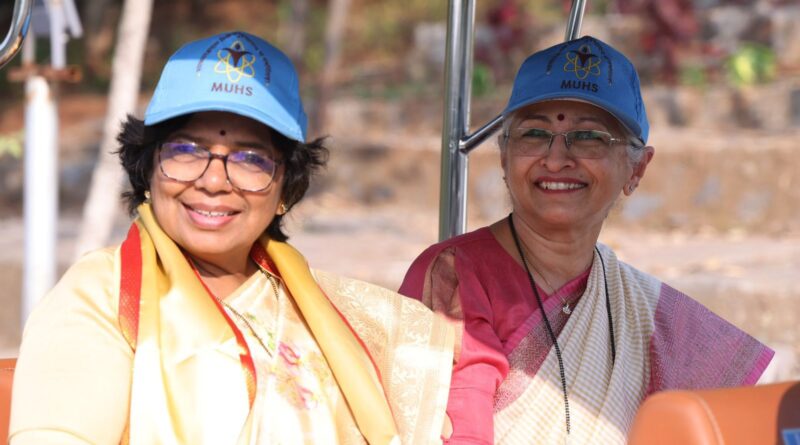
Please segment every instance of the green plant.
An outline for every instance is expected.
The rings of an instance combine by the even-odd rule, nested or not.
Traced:
[[[767,82],[773,79],[775,75],[776,65],[776,57],[774,52],[771,48],[761,45],[753,43],[745,44],[729,57],[725,65],[729,79],[736,85],[749,85]]]
[[[697,65],[689,65],[681,68],[680,73],[680,83],[687,86],[700,87],[706,86],[709,83],[703,66]]]
[[[5,134],[0,135],[0,158],[7,154],[13,158],[18,159],[21,157],[23,150],[23,138],[24,134],[23,130],[19,130],[18,132]]]
[[[484,96],[492,91],[494,87],[494,82],[493,75],[490,68],[486,65],[482,63],[475,63],[473,68],[472,85],[472,94],[478,97]]]

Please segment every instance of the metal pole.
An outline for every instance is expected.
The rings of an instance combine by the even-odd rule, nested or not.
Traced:
[[[502,114],[500,114],[470,135],[462,137],[461,148],[462,152],[469,153],[487,139],[502,126]],[[579,37],[586,4],[586,0],[573,0],[568,20],[565,36],[566,41],[577,39]]]
[[[461,141],[461,151],[465,153],[471,152],[492,135],[495,131],[499,130],[503,122],[503,114],[498,115],[471,134],[463,137]],[[581,34],[581,26],[583,23],[583,16],[586,9],[586,0],[573,0],[569,13],[569,18],[567,22],[567,31],[564,38],[568,41],[577,39]]]
[[[45,5],[47,9],[50,23],[51,67],[57,70],[63,69],[66,65],[66,45],[68,36],[66,34],[64,6],[61,0],[46,0]]]
[[[439,241],[463,233],[466,229],[467,181],[467,155],[498,130],[502,124],[502,114],[498,115],[473,133],[469,134],[469,114],[471,94],[472,56],[473,33],[475,8],[473,0],[466,0],[466,7],[461,0],[449,0],[446,64],[446,93],[442,148],[439,223]],[[566,29],[565,41],[573,40],[579,37],[587,0],[573,0]]]
[[[10,61],[20,49],[29,27],[31,11],[33,0],[16,0],[15,2],[9,30],[0,46],[0,68]]]
[[[449,0],[445,77],[445,98],[442,147],[440,190],[439,239],[443,240],[465,232],[466,228],[467,178],[467,155],[460,150],[461,140],[468,132],[471,91],[473,34],[475,10],[474,0]]]
[[[22,66],[31,65],[35,63],[36,44],[36,39],[35,36],[26,39],[23,44],[21,53],[22,61]]]
[[[501,127],[503,119],[502,113],[500,114],[470,135],[465,136],[461,141],[460,148],[463,153],[467,154],[477,147],[496,132]]]
[[[26,81],[25,137],[24,150],[24,190],[23,203],[25,232],[24,247],[23,296],[21,309],[22,323],[26,320],[36,302],[54,285],[56,274],[56,231],[58,202],[57,185],[58,176],[57,167],[57,145],[58,123],[56,109],[47,80],[39,76],[34,76]]]
[[[586,4],[586,0],[573,0],[572,3],[565,36],[565,41],[568,41],[576,39],[580,37],[580,32]]]

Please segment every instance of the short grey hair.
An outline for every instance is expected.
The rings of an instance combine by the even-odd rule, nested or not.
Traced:
[[[621,125],[625,133],[624,137],[629,142],[626,146],[626,150],[629,162],[632,167],[636,167],[641,161],[646,151],[645,150],[646,144],[638,137],[631,132],[625,125]]]
[[[508,115],[504,115],[502,120],[501,131],[499,139],[499,147],[502,152],[506,148],[510,132],[511,123],[513,119],[513,114]]]

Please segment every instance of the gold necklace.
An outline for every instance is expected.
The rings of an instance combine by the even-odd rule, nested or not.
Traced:
[[[213,298],[245,324],[250,332],[255,338],[270,358],[274,356],[275,347],[274,342],[265,342],[263,338],[259,335],[252,325],[249,319],[229,304],[217,297],[216,295],[212,294]],[[264,273],[271,284],[275,297],[278,298],[278,291],[276,281],[273,276],[262,269],[259,270]],[[255,318],[251,314],[250,317]]]
[[[237,318],[246,325],[248,329],[258,342],[270,358],[273,358],[276,347],[273,342],[265,342],[252,325],[249,319],[233,307],[218,297],[206,286],[208,292],[219,304],[232,313]],[[275,298],[279,298],[278,290],[275,277],[260,264],[256,260],[257,269],[266,276],[272,287]],[[187,255],[187,258],[195,271],[199,280],[203,281],[198,268],[194,260]],[[250,315],[255,321],[255,317]]]

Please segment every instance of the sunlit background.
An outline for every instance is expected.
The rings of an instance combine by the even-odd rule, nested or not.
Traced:
[[[779,358],[769,372],[773,381],[800,377],[800,165],[796,159],[800,140],[800,3],[796,0],[673,0],[589,1],[582,32],[600,37],[626,53],[640,70],[656,155],[639,190],[619,203],[600,237],[627,261],[681,289],[777,350]],[[410,261],[437,237],[447,2],[423,0],[310,0],[276,1],[175,0],[154,3],[141,66],[141,90],[132,113],[141,117],[166,58],[184,42],[226,30],[241,29],[264,37],[291,55],[300,72],[311,136],[327,135],[332,152],[329,167],[289,219],[289,234],[313,266],[397,288]],[[25,78],[36,73],[45,75],[58,108],[58,275],[76,258],[80,233],[98,230],[82,216],[100,154],[116,52],[129,36],[119,31],[124,20],[122,0],[74,0],[83,35],[67,42],[65,69],[52,70],[53,52],[47,36],[37,38],[33,66],[23,66],[20,55],[0,73],[0,356],[15,356],[20,338],[23,264],[23,169],[25,130]],[[485,124],[504,107],[516,69],[527,54],[563,40],[570,1],[477,0],[472,89],[472,128]],[[495,221],[509,212],[495,141],[489,141],[470,155],[468,227],[474,229]],[[102,244],[118,244],[131,220],[120,205],[111,214],[111,231]],[[0,7],[0,21],[5,31],[14,2],[6,0]],[[119,199],[106,193],[103,206],[113,209]],[[137,70],[137,65],[124,65],[116,71]]]

